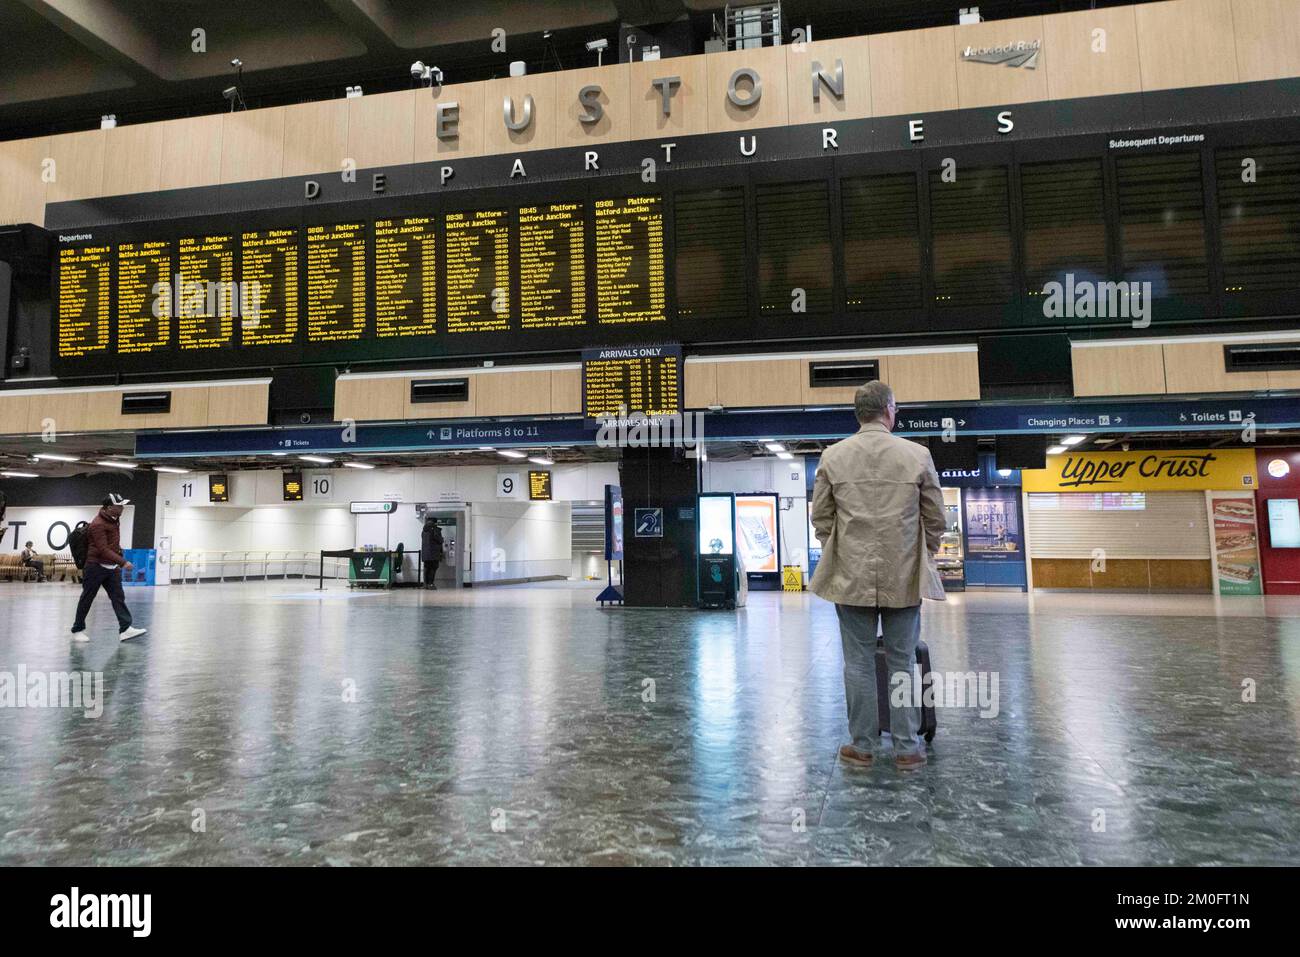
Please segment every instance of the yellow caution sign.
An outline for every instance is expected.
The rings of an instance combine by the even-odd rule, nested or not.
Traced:
[[[787,566],[783,566],[782,580],[783,584],[783,591],[790,592],[803,592],[802,568],[798,566]]]

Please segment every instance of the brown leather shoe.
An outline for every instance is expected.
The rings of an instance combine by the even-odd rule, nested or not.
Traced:
[[[896,755],[895,763],[898,770],[903,771],[915,770],[921,768],[928,762],[928,758],[924,750],[920,750],[911,754]]]
[[[868,768],[873,764],[874,756],[871,752],[861,750],[850,744],[845,744],[839,750],[839,755],[841,759],[847,762],[861,767]]]

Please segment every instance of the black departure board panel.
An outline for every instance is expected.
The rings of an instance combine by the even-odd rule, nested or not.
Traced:
[[[177,275],[179,282],[177,293],[177,344],[181,351],[192,351],[223,348],[233,345],[233,324],[236,301],[235,290],[235,257],[236,239],[231,233],[181,238],[179,242],[177,256]]]
[[[435,219],[429,216],[395,219],[380,219],[375,221],[374,233],[375,289],[375,331],[379,338],[430,335],[437,331],[437,233]]]
[[[244,346],[292,345],[298,339],[300,298],[299,293],[299,232],[295,229],[277,229],[273,230],[245,232],[241,238],[241,341]]]
[[[638,413],[653,416],[679,413],[682,408],[682,352],[680,346],[647,346],[584,350],[582,367],[583,413],[586,418],[595,419]]]
[[[764,184],[756,188],[756,217],[758,241],[758,273],[760,314],[798,318],[807,314],[823,314],[830,311],[834,272],[830,233],[829,186],[825,180],[805,183]]]
[[[519,315],[521,327],[525,329],[550,328],[583,324],[587,317],[585,234],[583,203],[574,202],[520,208],[518,222]]]
[[[365,222],[356,221],[322,226],[309,226],[307,231],[306,266],[306,296],[307,340],[312,343],[344,341],[362,339],[367,326],[366,263],[367,255],[366,226]]]
[[[743,318],[748,312],[745,196],[743,186],[677,194],[675,206],[677,317],[695,319]]]
[[[144,241],[120,244],[117,248],[117,351],[122,354],[150,353],[165,349],[171,344],[172,288],[172,264],[171,243],[164,241]]]
[[[505,331],[510,328],[510,212],[505,209],[465,212],[448,212],[445,218],[445,250],[446,321],[448,333]]]
[[[595,202],[595,244],[597,288],[597,318],[600,323],[619,324],[667,320],[667,298],[665,282],[665,256],[662,200],[661,196],[638,196],[620,199],[602,199]]]
[[[57,266],[57,337],[55,345],[56,355],[61,359],[72,359],[108,352],[110,347],[111,315],[111,249],[106,245],[60,248]]]
[[[917,179],[914,172],[841,179],[841,197],[843,220],[843,246],[846,307],[851,310],[874,311],[920,308],[923,302],[922,273],[922,250]]]

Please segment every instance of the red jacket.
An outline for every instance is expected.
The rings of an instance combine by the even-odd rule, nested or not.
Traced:
[[[86,565],[123,565],[126,561],[120,550],[120,527],[119,520],[110,516],[105,510],[101,510],[87,528],[88,547]]]

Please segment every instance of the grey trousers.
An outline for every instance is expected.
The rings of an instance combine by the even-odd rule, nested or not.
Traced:
[[[877,619],[881,623],[887,668],[891,679],[900,672],[907,675],[906,705],[900,707],[893,704],[895,681],[886,681],[886,687],[891,691],[890,724],[895,755],[918,752],[919,709],[913,706],[912,678],[920,627],[920,605],[903,608],[879,608],[837,604],[843,648],[845,691],[852,744],[862,751],[873,751],[879,747],[880,734],[877,693],[876,656]]]

